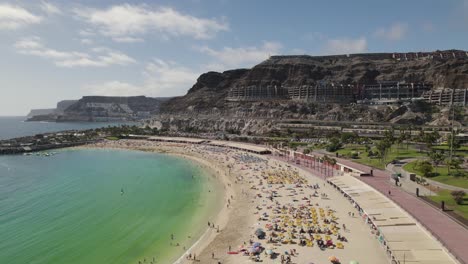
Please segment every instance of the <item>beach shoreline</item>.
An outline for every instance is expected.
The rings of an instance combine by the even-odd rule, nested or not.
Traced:
[[[281,198],[275,198],[283,204],[290,206],[286,201],[292,199],[299,199],[302,195],[311,197],[324,208],[338,207],[337,218],[346,220],[346,225],[357,233],[345,233],[348,238],[357,241],[353,244],[346,245],[349,249],[345,251],[334,250],[333,253],[318,251],[317,246],[313,250],[315,256],[314,261],[328,260],[329,254],[336,254],[346,261],[362,257],[356,252],[364,247],[371,249],[373,253],[366,257],[372,263],[388,263],[389,261],[381,247],[375,240],[365,224],[361,222],[359,218],[348,218],[345,213],[354,209],[340,194],[335,192],[321,179],[296,167],[270,157],[247,153],[237,150],[231,150],[223,148],[193,144],[152,142],[139,140],[120,140],[118,141],[105,141],[77,148],[109,148],[146,151],[177,156],[191,160],[202,166],[206,166],[216,173],[216,179],[223,187],[223,194],[222,207],[218,213],[211,222],[215,222],[215,228],[207,228],[191,245],[185,252],[179,253],[172,263],[182,264],[189,263],[242,263],[250,260],[238,253],[240,248],[245,248],[257,238],[253,235],[255,230],[264,226],[260,216],[273,214],[272,209],[265,208],[267,201],[260,195],[269,189],[279,193]],[[320,185],[320,190],[330,194],[333,200],[338,199],[339,203],[312,197],[313,192],[312,185],[302,186],[299,192],[290,194],[290,190],[279,185],[264,185],[262,177],[272,169],[290,176],[306,179],[311,184]],[[288,251],[293,249],[299,251],[294,257],[294,263],[307,263],[308,247],[298,247],[294,244],[288,245],[275,244],[275,248],[282,257]],[[264,263],[277,263],[278,259],[268,259],[262,259]],[[255,161],[243,161],[241,157]],[[196,254],[196,261],[192,258]]]
[[[202,158],[192,155],[177,148],[175,149],[170,146],[161,146],[161,148],[141,148],[133,146],[114,146],[112,141],[108,141],[107,144],[93,144],[74,147],[69,149],[108,149],[127,150],[148,152],[178,157],[197,164],[204,172],[205,176],[216,180],[221,189],[217,190],[218,196],[222,201],[215,204],[216,209],[208,213],[210,223],[215,223],[216,227],[214,228],[207,227],[202,229],[201,235],[196,238],[182,240],[180,244],[187,244],[188,248],[182,253],[177,253],[166,260],[171,263],[178,264],[187,262],[186,256],[193,254],[200,255],[210,242],[211,243],[219,232],[217,232],[218,228],[221,231],[226,225],[227,221],[230,217],[230,212],[226,206],[228,196],[234,196],[236,193],[229,178],[226,174],[225,168],[220,168],[219,165]]]

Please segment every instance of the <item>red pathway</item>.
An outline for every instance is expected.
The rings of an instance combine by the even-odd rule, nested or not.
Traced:
[[[453,220],[445,214],[418,198],[392,185],[389,180],[390,173],[373,168],[373,177],[356,177],[360,180],[371,186],[388,197],[416,219],[420,223],[450,251],[461,263],[468,264],[468,230]],[[343,159],[336,158],[337,162],[364,172],[370,172],[371,168],[367,166]],[[325,177],[324,170],[318,170],[308,167],[303,166],[303,164],[299,165],[289,162],[292,164],[308,171],[320,177]],[[323,154],[317,153],[313,154],[317,156],[322,156]],[[387,195],[389,190],[391,190],[391,196]],[[271,156],[276,159],[280,159],[279,157]],[[332,175],[328,172],[328,176]]]

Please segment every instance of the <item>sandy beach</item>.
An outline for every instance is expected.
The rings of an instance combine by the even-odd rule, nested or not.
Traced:
[[[85,147],[96,148],[117,148],[159,152],[186,157],[216,173],[216,177],[224,189],[224,199],[219,211],[209,223],[215,225],[207,228],[206,232],[174,263],[252,263],[257,259],[265,263],[329,263],[334,257],[342,263],[349,263],[353,260],[363,263],[390,263],[385,251],[367,225],[361,220],[357,211],[344,197],[321,179],[283,162],[263,156],[219,147],[193,144],[155,142],[136,140],[120,140],[118,141],[105,141]]]

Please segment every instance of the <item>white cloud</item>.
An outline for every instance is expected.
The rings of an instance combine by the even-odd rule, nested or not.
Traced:
[[[42,10],[48,14],[62,14],[62,11],[55,5],[49,2],[43,1],[42,1],[40,6]]]
[[[80,40],[81,43],[86,45],[90,45],[94,43],[94,41],[92,39],[84,38]]]
[[[144,39],[140,38],[130,37],[115,37],[111,39],[115,40],[114,41],[122,43],[129,43],[144,42]]]
[[[144,73],[145,81],[145,86],[152,90],[154,95],[161,96],[169,96],[182,95],[186,93],[188,89],[192,87],[201,73],[186,67],[177,64],[173,62],[168,62],[156,59],[152,62],[148,63]]]
[[[355,39],[348,38],[332,39],[328,39],[325,51],[326,54],[342,54],[361,53],[367,51],[367,42],[366,38],[362,37]]]
[[[96,34],[92,31],[94,30],[88,29],[84,29],[86,30],[81,30],[78,32],[80,36],[85,37],[95,36]]]
[[[375,36],[389,40],[394,41],[400,40],[407,34],[408,30],[408,25],[404,23],[396,23],[392,25],[387,29],[383,28],[379,28],[375,33]]]
[[[24,39],[16,42],[14,46],[19,54],[30,55],[39,57],[53,61],[56,66],[63,67],[105,67],[113,65],[126,65],[136,63],[134,59],[121,52],[108,49],[93,50],[94,53],[89,53],[73,51],[61,51],[49,48],[43,45],[38,37],[31,37],[33,38]]]
[[[135,38],[149,32],[155,31],[163,36],[161,37],[176,36],[185,36],[192,37],[196,39],[208,39],[214,36],[218,32],[228,30],[228,26],[225,22],[212,19],[199,18],[181,13],[171,8],[160,8],[156,9],[143,5],[136,5],[125,4],[121,5],[116,5],[106,9],[94,9],[90,8],[82,9],[75,9],[75,13],[77,17],[95,26],[100,33],[118,40],[120,38]]]
[[[129,96],[144,95],[145,90],[140,87],[124,82],[116,81],[110,81],[105,83],[97,84],[89,84],[84,86],[83,89],[86,93],[93,95],[110,96]]]
[[[12,30],[17,29],[23,27],[27,25],[41,23],[42,17],[33,14],[21,7],[8,4],[0,4],[0,30],[4,29],[7,30]]]
[[[143,75],[143,81],[141,85],[136,85],[125,82],[117,81],[110,81],[99,84],[95,84],[85,85],[83,88],[86,92],[95,95],[118,96],[127,96],[144,95],[157,97],[158,96],[163,97],[184,95],[188,89],[192,87],[200,73],[191,69],[181,66],[176,63],[155,59],[146,65]]]
[[[273,42],[265,42],[261,47],[241,47],[239,48],[225,47],[220,50],[216,50],[205,46],[199,49],[202,53],[207,54],[215,59],[208,66],[213,68],[209,70],[223,70],[235,68],[240,67],[250,67],[255,64],[259,63],[264,60],[268,58],[272,55],[277,55],[280,51],[282,47],[281,43]]]

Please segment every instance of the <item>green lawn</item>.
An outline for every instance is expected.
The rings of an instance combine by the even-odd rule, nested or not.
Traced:
[[[118,137],[110,136],[105,138],[108,140],[119,140],[119,138]]]
[[[461,146],[458,150],[454,151],[453,152],[454,155],[468,157],[468,146]],[[447,154],[450,148],[446,145],[441,145],[439,146],[434,146],[433,149],[442,150],[446,151]]]
[[[415,158],[416,157],[425,156],[425,154],[416,149],[410,146],[407,150],[405,146],[396,147],[398,146],[392,146],[388,153],[385,161],[383,162],[378,158],[368,157],[363,145],[346,145],[345,147],[337,151],[341,156],[347,156],[354,152],[361,152],[358,158],[352,160],[358,163],[382,169],[386,169],[385,168],[386,163],[390,162],[395,159]],[[375,151],[374,147],[372,150]]]
[[[440,146],[435,146],[432,148],[438,149],[449,150],[450,146],[446,145],[438,145]],[[462,146],[457,150],[460,151],[468,151],[468,146]]]
[[[441,165],[438,167],[433,171],[438,173],[438,176],[432,177],[429,178],[432,180],[437,181],[446,184],[454,186],[456,186],[464,188],[468,188],[468,180],[466,171],[465,173],[465,177],[459,177],[449,176],[448,173],[448,169],[445,165]],[[409,172],[414,173],[420,176],[423,175],[415,168],[416,164],[416,161],[407,164],[403,166],[403,169]]]
[[[453,210],[458,214],[462,216],[466,219],[468,219],[468,193],[466,197],[465,195],[465,200],[463,204],[461,205],[456,204],[450,193],[451,192],[447,190],[443,190],[443,191],[438,192],[436,196],[429,196],[430,199],[438,203],[440,205],[441,201],[445,201],[445,203],[449,208]]]

